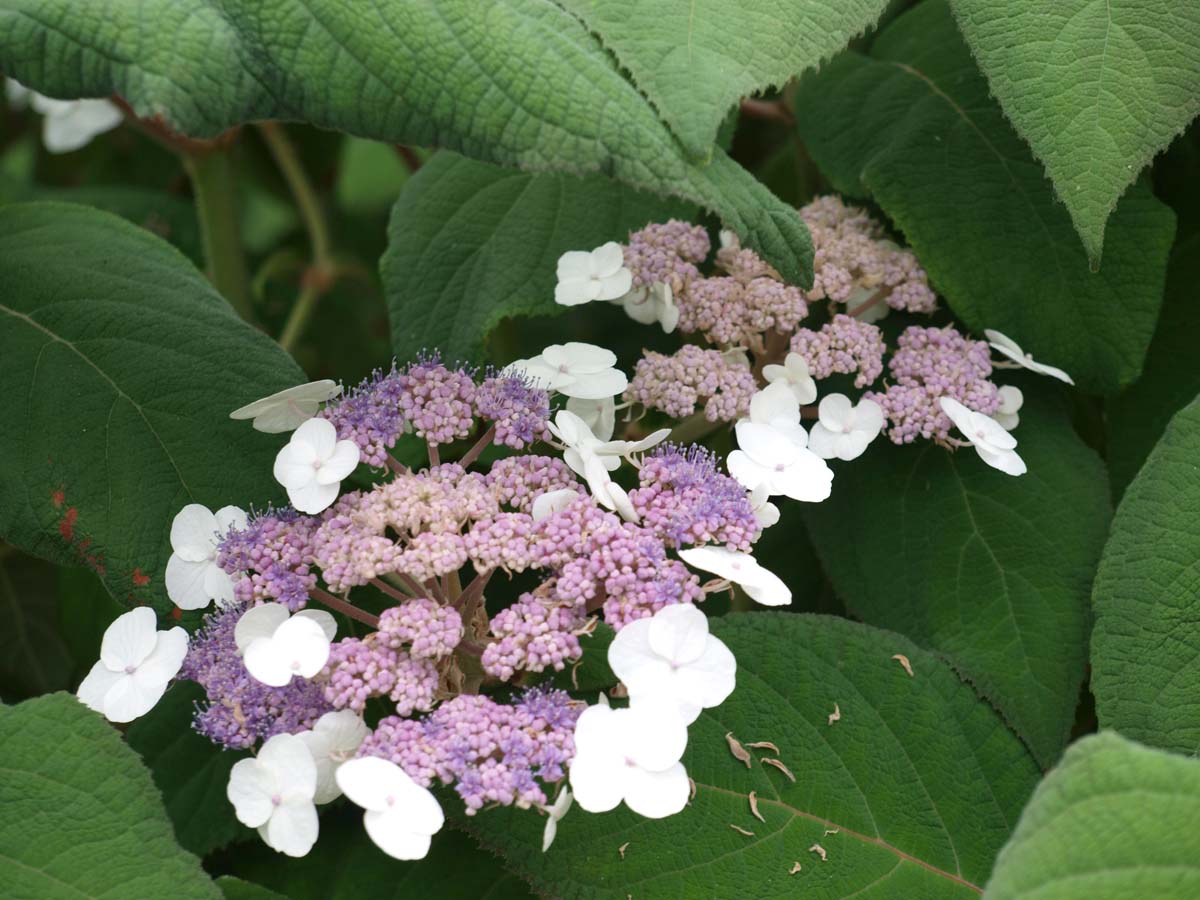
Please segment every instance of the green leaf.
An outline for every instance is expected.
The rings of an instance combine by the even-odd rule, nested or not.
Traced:
[[[565,310],[553,301],[557,257],[567,250],[590,249],[611,240],[626,241],[628,232],[650,222],[694,215],[694,208],[633,190],[600,176],[578,177],[548,174],[527,174],[441,151],[410,180],[395,207],[389,227],[389,247],[380,264],[392,326],[393,345],[399,358],[409,357],[426,348],[438,348],[449,358],[479,358],[484,336],[504,318],[521,315],[553,315]]]
[[[1068,750],[1059,766],[1049,773],[1036,790],[1009,844],[1002,850],[984,896],[986,900],[1120,900],[1139,897],[1160,900],[1191,900],[1200,894],[1200,835],[1195,826],[1200,817],[1200,761],[1149,749],[1110,732],[1084,738]]]
[[[1083,388],[1102,394],[1136,379],[1157,320],[1175,217],[1140,184],[1129,191],[1111,220],[1109,249],[1100,272],[1093,273],[1065,208],[1057,201],[1041,169],[990,96],[944,2],[928,2],[900,16],[873,44],[871,57],[848,52],[802,82],[797,101],[798,126],[815,160],[839,191],[858,196],[871,195],[899,227],[953,311],[977,332],[989,327],[1006,333],[1039,359],[1066,369]]]
[[[617,57],[691,155],[705,155],[730,107],[745,95],[787,82],[791,77],[813,67],[845,47],[849,40],[873,24],[888,4],[886,0],[747,0],[732,4],[718,0],[661,0],[652,4],[632,0],[563,0],[562,5],[578,15]]]
[[[230,409],[306,379],[294,362],[268,338],[241,321],[189,261],[160,239],[112,215],[81,206],[38,203],[0,207],[0,381],[15,402],[0,438],[0,533],[26,550],[60,563],[91,566],[118,600],[168,607],[163,584],[171,518],[188,502],[210,506],[263,504],[280,496],[270,468],[280,441],[227,418]]]
[[[0,880],[6,896],[70,900],[80,897],[155,897],[219,899],[221,895],[201,868],[198,859],[177,846],[149,773],[112,727],[69,694],[58,693],[33,699],[14,707],[0,707],[0,757],[3,761],[3,776],[0,780]]]
[[[1175,416],[1139,474],[1129,486],[1115,516],[1096,579],[1093,601],[1096,619],[1091,641],[1092,684],[1100,724],[1152,745],[1193,755],[1200,751],[1200,653],[1197,649],[1200,632],[1200,535],[1196,515],[1200,498],[1200,397]]]
[[[177,839],[185,849],[202,856],[235,840],[253,837],[253,833],[238,822],[225,793],[230,770],[245,754],[221,749],[191,729],[196,702],[205,699],[204,690],[193,682],[181,681],[174,684],[155,707],[153,713],[135,721],[126,734],[127,743],[142,756],[162,794],[165,808],[174,825]]]
[[[692,161],[643,95],[624,77],[616,61],[574,15],[546,0],[436,0],[347,3],[339,0],[155,0],[140,4],[82,8],[73,0],[0,0],[0,68],[33,88],[57,96],[122,95],[141,116],[158,117],[179,132],[208,138],[238,123],[269,118],[302,119],[324,128],[407,145],[434,145],[491,161],[537,171],[607,174],[631,186],[681,197],[710,208],[794,283],[811,284],[812,246],[800,217],[715,146],[701,162]]]
[[[873,624],[894,629],[942,655],[993,704],[1026,741],[1043,767],[1051,765],[1063,749],[1076,707],[1085,663],[1089,590],[1111,515],[1105,471],[1097,456],[1074,435],[1066,411],[1041,401],[1022,381],[1027,399],[1015,437],[1029,473],[1014,478],[987,467],[970,447],[952,453],[928,442],[906,447],[879,446],[837,473],[831,499],[807,509],[808,528],[827,572],[851,613]]]
[[[216,884],[226,900],[283,900],[284,896],[259,885],[231,876],[222,876],[216,879]]]
[[[1000,106],[1044,166],[1092,261],[1100,262],[1106,223],[1120,197],[1146,165],[1200,113],[1200,5],[1169,0],[1060,0],[1051,4],[1022,0],[951,0],[957,22]]]
[[[1108,432],[1107,459],[1115,495],[1119,496],[1132,480],[1161,436],[1172,416],[1200,392],[1200,360],[1195,351],[1195,338],[1200,332],[1200,305],[1196,301],[1196,287],[1200,282],[1200,235],[1194,235],[1176,245],[1172,253],[1161,315],[1151,343],[1142,377],[1106,405]]]
[[[541,853],[542,818],[523,810],[495,810],[467,819],[467,824],[546,894],[571,898],[800,897],[819,899],[862,897],[933,900],[975,896],[1038,778],[1037,768],[1022,744],[946,664],[897,635],[841,619],[813,615],[757,612],[712,620],[712,630],[738,657],[738,686],[730,698],[691,725],[684,762],[697,787],[694,799],[681,814],[655,822],[621,809],[597,816],[574,807],[560,823],[555,845]],[[727,732],[743,743],[773,741],[796,782],[759,760],[774,755],[764,749],[751,750],[755,760],[748,769],[729,752]],[[753,818],[748,795],[753,790],[764,822]],[[906,654],[914,673],[911,678],[893,654]],[[818,844],[828,853],[823,863],[812,847]],[[829,723],[836,704],[842,718]],[[796,875],[788,874],[796,861],[803,867]]]
[[[360,808],[345,805],[321,817],[321,836],[311,853],[301,859],[285,859],[260,842],[232,847],[227,857],[233,874],[265,886],[295,900],[407,900],[413,896],[452,900],[529,900],[532,896],[526,886],[515,876],[505,872],[492,855],[478,848],[473,840],[461,832],[446,828],[434,837],[428,857],[416,862],[400,862],[385,855],[366,835]]]
[[[0,554],[0,695],[14,700],[68,688],[75,664],[58,630],[57,569],[46,562],[15,553]]]

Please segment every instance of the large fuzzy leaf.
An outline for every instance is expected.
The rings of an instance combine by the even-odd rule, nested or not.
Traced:
[[[281,495],[271,475],[271,461],[281,442],[228,419],[230,409],[306,379],[294,362],[271,340],[240,320],[194,266],[165,242],[113,215],[77,205],[35,203],[0,207],[0,374],[11,412],[0,434],[0,533],[13,543],[59,563],[90,565],[120,601],[167,606],[162,577],[170,550],[168,536],[172,516],[189,501],[209,506],[262,504]]]
[[[1002,109],[1045,167],[1090,257],[1099,263],[1105,237],[1105,225],[1119,198],[1141,171],[1200,111],[1200,4],[1168,0],[980,0],[952,0],[957,21]]]
[[[13,707],[0,707],[0,759],[4,760],[0,785],[0,879],[5,897],[74,900],[80,897],[102,898],[169,897],[184,900],[220,900],[221,893],[203,871],[197,858],[178,847],[150,774],[109,724],[68,693],[42,696]]]
[[[1200,894],[1200,834],[1194,825],[1200,817],[1200,761],[1146,748],[1109,731],[1085,738],[1068,750],[1062,761],[1037,788],[1010,841],[1001,852],[984,895],[985,900],[1121,900],[1152,897],[1156,900],[1191,900]]]
[[[888,4],[885,0],[741,0],[735,4],[716,0],[658,0],[652,4],[634,0],[563,0],[562,5],[579,15],[608,48],[612,50],[690,153],[703,156],[715,139],[722,119],[741,97],[771,86],[778,86],[844,48],[849,40],[874,23]]]
[[[1200,575],[1200,520],[1196,519],[1200,501],[1200,402],[1198,398],[1177,414],[1120,503],[1097,576],[1094,597],[1096,621],[1091,640],[1092,685],[1101,724],[1148,744],[1194,755],[1200,751]]]
[[[449,358],[477,359],[487,334],[503,317],[553,314],[565,310],[554,303],[555,268],[558,257],[567,250],[589,250],[612,239],[623,243],[629,231],[653,221],[692,216],[695,207],[639,192],[599,175],[584,177],[515,171],[442,151],[410,180],[394,209],[389,229],[389,247],[380,264],[390,315],[393,345],[399,358],[411,357],[424,348],[438,348]]]
[[[870,623],[893,629],[944,655],[1028,742],[1042,766],[1051,765],[1064,746],[1078,700],[1085,661],[1089,590],[1110,517],[1106,474],[1097,456],[1074,435],[1065,410],[1036,400],[1026,380],[1027,403],[1015,434],[1029,473],[1015,478],[987,467],[969,447],[954,453],[928,443],[907,447],[873,446],[863,457],[838,470],[831,498],[806,510],[810,533],[828,574],[850,610]]]
[[[977,332],[989,327],[1007,333],[1036,357],[1066,369],[1084,389],[1108,393],[1137,378],[1157,319],[1175,218],[1142,184],[1128,191],[1112,218],[1104,264],[1094,273],[1066,212],[1038,164],[990,95],[944,1],[932,0],[900,16],[873,42],[871,56],[848,52],[803,81],[797,102],[798,126],[818,164],[840,192],[873,197],[901,229],[951,308]]]
[[[681,814],[655,822],[621,809],[596,816],[574,807],[559,825],[557,840],[547,854],[540,852],[543,819],[527,811],[495,810],[467,819],[466,824],[546,894],[566,898],[801,897],[817,900],[856,897],[935,900],[976,897],[1039,775],[1031,756],[995,713],[946,664],[899,635],[840,619],[802,614],[752,613],[714,619],[711,628],[738,657],[738,688],[720,707],[706,712],[691,726],[684,761],[697,788],[692,802]],[[731,754],[726,734],[743,743],[773,741],[795,781],[760,760],[775,754],[755,748],[749,769]],[[751,814],[750,792],[755,792],[761,821]],[[911,678],[895,654],[904,655],[914,671]]]
[[[795,282],[811,281],[811,241],[800,217],[714,146],[706,159],[693,163],[643,95],[624,77],[613,58],[577,18],[549,0],[381,0],[372,4],[327,0],[152,0],[148,3],[77,4],[74,0],[0,0],[0,68],[37,89],[56,96],[121,94],[140,115],[159,117],[172,127],[195,136],[211,136],[235,124],[265,118],[303,119],[319,126],[388,141],[445,147],[487,160],[533,170],[608,174],[632,186],[678,196],[711,208]]]

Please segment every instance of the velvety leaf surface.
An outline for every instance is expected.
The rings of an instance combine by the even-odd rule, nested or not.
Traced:
[[[1148,744],[1189,754],[1200,752],[1200,545],[1200,400],[1195,400],[1175,416],[1139,474],[1129,486],[1117,512],[1096,579],[1093,601],[1096,619],[1091,640],[1092,683],[1100,724]]]
[[[901,636],[842,619],[802,614],[755,612],[712,620],[712,629],[738,658],[738,687],[722,707],[704,712],[691,727],[684,762],[697,787],[693,801],[681,814],[655,822],[620,809],[596,816],[574,807],[562,821],[549,853],[541,853],[542,818],[527,811],[495,810],[464,821],[546,894],[562,898],[801,897],[816,899],[862,897],[933,900],[976,896],[1039,775],[1030,755],[990,707],[944,663]],[[749,769],[731,754],[725,734],[742,742],[773,741],[796,782],[760,760],[775,754],[755,748]],[[753,790],[763,822],[753,817],[748,797]],[[893,654],[905,654],[914,672],[911,678]],[[829,723],[836,704],[842,718]],[[822,862],[815,844],[828,854]]]
[[[533,896],[520,878],[503,870],[495,856],[479,848],[469,836],[447,827],[434,837],[428,857],[416,862],[403,862],[390,858],[371,842],[363,828],[362,811],[343,800],[340,807],[322,816],[320,840],[308,855],[299,859],[285,859],[258,841],[231,848],[227,856],[233,874],[279,892],[292,900],[407,900],[416,896],[448,900],[529,900]]]
[[[782,84],[795,75],[814,67],[847,45],[848,41],[874,23],[888,4],[885,0],[745,0],[733,4],[716,0],[661,0],[652,4],[632,0],[565,0],[560,4],[580,16],[607,48],[611,49],[690,153],[706,154],[728,109],[744,95]]]
[[[284,896],[259,885],[231,876],[222,876],[216,879],[216,884],[226,900],[278,900]]]
[[[1107,460],[1115,495],[1119,497],[1134,477],[1161,436],[1172,416],[1200,392],[1200,355],[1196,351],[1196,339],[1200,332],[1200,235],[1194,235],[1176,245],[1172,253],[1161,315],[1151,343],[1142,377],[1106,404],[1106,418],[1108,426]]]
[[[1167,0],[1062,0],[1052,3],[1024,0],[951,0],[958,24],[1002,109],[1046,169],[1092,260],[1100,261],[1106,222],[1120,197],[1146,165],[1200,113],[1200,4]]]
[[[381,262],[395,351],[402,360],[426,348],[439,348],[448,359],[477,359],[485,336],[502,318],[523,315],[548,315],[566,311],[554,302],[557,257],[569,250],[589,250],[611,240],[625,242],[628,232],[651,222],[694,215],[695,207],[636,191],[601,176],[576,177],[563,175],[523,173],[441,151],[411,179],[394,208],[389,228],[389,247]]]
[[[168,606],[163,584],[171,519],[184,504],[198,502],[209,506],[263,504],[281,496],[270,469],[280,441],[227,418],[230,409],[307,379],[295,363],[266,336],[242,322],[181,253],[154,236],[110,214],[79,206],[35,203],[0,207],[0,374],[12,411],[0,436],[0,534],[26,550],[60,563],[91,566],[119,600]]]
[[[250,839],[254,832],[239,824],[226,794],[229,773],[235,763],[247,754],[222,750],[191,728],[196,702],[204,699],[204,691],[193,682],[179,681],[172,686],[150,714],[135,721],[126,732],[126,740],[142,757],[162,795],[165,808],[174,825],[177,839],[184,848],[201,856],[236,839]]]
[[[1006,333],[1037,358],[1067,370],[1084,389],[1107,393],[1137,378],[1156,322],[1174,228],[1174,215],[1140,184],[1127,193],[1109,224],[1108,250],[1100,271],[1093,273],[1065,207],[1058,201],[1043,171],[992,98],[943,1],[923,3],[898,18],[872,44],[872,57],[847,52],[802,82],[797,101],[798,127],[816,161],[839,192],[873,197],[900,228],[951,308],[976,332],[989,327]]]
[[[150,774],[120,737],[119,732],[69,694],[59,693],[36,698],[13,707],[0,707],[0,760],[4,760],[0,784],[0,883],[6,896],[58,900],[75,900],[80,897],[105,898],[162,897],[217,900],[222,896],[201,868],[198,859],[177,846]]]
[[[1086,737],[1068,749],[1062,761],[1037,788],[1008,845],[1001,852],[984,896],[988,900],[1123,900],[1127,898],[1153,898],[1157,900],[1190,900],[1200,894],[1200,834],[1194,825],[1200,817],[1200,760],[1177,756],[1142,746],[1111,731]]]
[[[122,95],[141,116],[162,118],[172,128],[196,136],[212,136],[235,124],[265,118],[302,119],[319,126],[391,142],[446,147],[479,158],[532,170],[607,174],[636,187],[679,196],[712,209],[793,281],[811,282],[812,243],[800,217],[716,147],[700,162],[692,161],[643,95],[623,76],[615,60],[575,16],[547,0],[508,0],[483,4],[470,0],[384,0],[374,3],[347,3],[342,0],[154,0],[148,3],[80,7],[74,0],[0,0],[0,68],[37,90],[57,96]]]
[[[988,467],[970,447],[952,453],[928,442],[901,448],[879,442],[862,457],[837,471],[831,499],[806,509],[809,531],[831,580],[853,614],[882,627],[894,629],[944,656],[1022,734],[1043,767],[1052,764],[1064,746],[1078,700],[1085,660],[1089,590],[1110,517],[1106,475],[1099,459],[1072,431],[1067,413],[1054,404],[1038,403],[1024,380],[1027,401],[1014,435],[1029,472],[1015,478]]]

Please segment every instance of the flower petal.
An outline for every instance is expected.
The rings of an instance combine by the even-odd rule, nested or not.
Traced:
[[[337,624],[336,620],[329,612],[319,609],[306,608],[299,611],[295,614],[295,617],[306,618],[310,619],[318,624],[324,634],[327,640],[331,642],[335,639],[337,631]]]
[[[215,562],[209,562],[205,571],[203,582],[203,587],[206,597],[215,600],[218,607],[223,608],[231,606],[235,601],[234,585],[231,576],[220,568]]]
[[[277,789],[287,796],[297,795],[312,798],[316,784],[316,766],[305,742],[295,735],[282,732],[271,737],[262,745],[257,757],[258,763],[272,773],[277,783]]]
[[[651,691],[670,675],[670,662],[654,650],[650,642],[651,618],[643,618],[625,625],[613,640],[609,647],[607,657],[609,665],[613,672],[629,689],[631,693]]]
[[[613,397],[624,392],[628,386],[627,375],[616,369],[607,369],[596,372],[579,374],[570,382],[559,387],[559,391],[566,396],[582,399],[598,400]]]
[[[110,721],[116,723],[127,723],[147,713],[161,698],[166,688],[166,682],[160,683],[138,678],[134,675],[122,675],[104,696],[104,715]]]
[[[736,660],[729,648],[716,637],[707,636],[704,649],[698,658],[677,670],[676,675],[677,684],[676,693],[703,708],[713,708],[724,702],[736,687]]]
[[[136,668],[135,677],[142,680],[147,689],[160,684],[165,685],[178,674],[188,650],[188,633],[182,628],[177,626],[163,632],[158,632],[154,651]]]
[[[556,269],[556,276],[558,280],[573,279],[583,280],[592,277],[592,254],[587,251],[567,251],[558,258]]]
[[[425,857],[431,845],[431,835],[414,832],[408,829],[404,817],[394,811],[369,811],[364,814],[364,826],[369,837],[387,855],[400,860],[417,860]]]
[[[336,443],[332,454],[321,466],[316,475],[316,483],[326,485],[339,483],[353,472],[360,460],[360,449],[353,441],[341,440]]]
[[[799,402],[788,384],[780,382],[775,382],[755,393],[750,400],[750,422],[765,425],[777,419],[798,423],[800,419]]]
[[[117,682],[120,678],[127,677],[124,672],[115,672],[107,667],[102,661],[97,661],[79,686],[77,693],[78,699],[91,709],[102,714],[104,713],[104,699],[108,692]]]
[[[647,698],[636,702],[626,709],[617,711],[625,720],[624,724],[626,729],[624,755],[641,767],[653,771],[665,770],[681,758],[687,743],[687,727],[670,701]]]
[[[223,532],[217,517],[207,508],[200,504],[193,503],[184,506],[174,517],[170,531],[170,542],[175,555],[188,562],[198,562],[208,560],[216,546],[219,532]]]
[[[340,483],[325,485],[319,484],[314,480],[308,484],[298,488],[287,487],[287,491],[290,502],[298,511],[314,515],[323,511],[333,504],[339,493]]]
[[[654,772],[639,768],[631,768],[626,780],[625,803],[634,812],[648,818],[662,818],[681,812],[687,804],[691,789],[685,767],[677,762],[666,770]]]
[[[224,573],[210,561],[191,562],[183,560],[178,554],[173,553],[168,560],[164,576],[166,591],[172,602],[181,609],[188,610],[203,609],[209,605],[211,596],[205,585],[206,576],[211,569]]]
[[[620,804],[624,796],[626,776],[629,769],[622,761],[603,754],[577,752],[570,764],[569,779],[571,789],[579,806],[588,812],[597,813],[610,811]]]
[[[291,857],[303,857],[310,851],[317,839],[319,831],[319,821],[315,805],[310,799],[288,797],[276,806],[267,823],[259,829],[266,844],[279,852]]]
[[[260,638],[270,638],[278,627],[289,618],[289,614],[286,607],[279,603],[269,602],[248,609],[239,619],[235,626],[234,633],[235,644],[242,653],[253,640]]]
[[[100,658],[109,669],[120,672],[131,666],[135,667],[144,661],[154,649],[157,639],[155,612],[149,607],[139,607],[120,616],[109,625],[102,638]]]
[[[233,807],[238,821],[249,827],[256,828],[266,823],[274,809],[274,805],[271,800],[275,789],[273,780],[255,758],[241,759],[234,764],[230,771],[226,792],[227,797]]]
[[[690,603],[679,603],[662,608],[649,620],[648,639],[649,646],[656,654],[677,665],[687,664],[697,659],[704,653],[709,633],[708,619],[704,613]]]

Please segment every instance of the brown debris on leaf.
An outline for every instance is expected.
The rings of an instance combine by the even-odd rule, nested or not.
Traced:
[[[779,759],[769,758],[764,758],[760,761],[764,764],[771,765],[783,773],[793,784],[796,780],[796,778],[790,771]]]
[[[830,726],[841,719],[840,707],[836,701],[835,703],[834,713],[829,714],[827,724]]]
[[[789,875],[794,875],[798,873],[802,870],[802,864],[798,861],[794,861],[792,868],[788,872]]]
[[[751,791],[748,796],[749,804],[752,815],[760,821],[765,823],[765,819],[758,810],[757,795],[756,791]]]
[[[891,659],[899,661],[909,677],[913,677],[914,675],[913,669],[910,662],[906,656],[902,654],[896,654],[891,657]]]
[[[618,847],[618,852],[621,860],[625,860],[626,851],[631,842],[626,842]]]
[[[731,731],[725,735],[730,751],[734,757],[745,764],[746,768],[751,768],[752,760],[752,756],[734,736]]]
[[[757,741],[745,744],[747,747],[757,749],[765,749],[770,751],[779,756],[781,752],[775,744],[769,741]]]
[[[732,829],[745,836],[755,836],[754,833],[739,826],[731,823],[729,826]]]
[[[697,788],[696,782],[692,778],[688,777],[689,787],[689,803],[695,799]]]
[[[815,843],[809,848],[809,852],[813,852],[817,853],[821,860],[823,862],[827,861],[827,852],[819,843]]]

